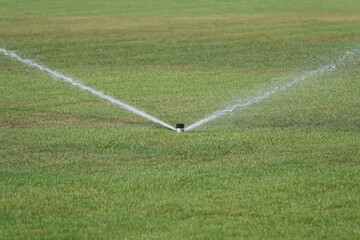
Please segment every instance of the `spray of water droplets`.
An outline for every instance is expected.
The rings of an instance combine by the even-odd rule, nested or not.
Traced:
[[[293,79],[285,84],[281,86],[276,86],[271,89],[264,92],[256,96],[249,98],[246,100],[241,100],[234,104],[222,110],[215,111],[211,115],[192,124],[185,129],[185,131],[189,131],[213,120],[217,118],[242,108],[245,108],[267,98],[272,95],[278,92],[286,90],[296,84],[309,78],[328,72],[334,71],[338,67],[344,64],[344,61],[350,56],[354,54],[360,52],[357,49],[352,51],[348,51],[340,58],[334,63],[324,66],[312,71],[305,73],[298,77]]]
[[[92,88],[76,81],[72,78],[64,75],[48,68],[48,67],[41,65],[32,60],[20,58],[15,52],[0,48],[1,53],[27,65],[27,66],[36,68],[43,72],[50,74],[54,79],[59,79],[64,81],[72,85],[81,89],[89,92],[101,98],[119,106],[122,108],[127,110],[133,113],[143,117],[151,121],[173,130],[177,130],[175,128],[161,120],[142,111],[126,103]]]

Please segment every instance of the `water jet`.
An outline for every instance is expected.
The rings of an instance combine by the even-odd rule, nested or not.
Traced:
[[[105,94],[101,92],[74,80],[73,78],[66,76],[58,72],[40,64],[39,64],[32,60],[28,59],[24,59],[17,55],[15,52],[0,48],[0,53],[3,53],[4,55],[23,63],[28,66],[36,68],[43,72],[45,72],[49,74],[56,80],[60,79],[72,85],[81,89],[89,92],[101,98],[119,106],[124,109],[143,117],[151,121],[173,130],[177,130],[167,123],[132,106],[122,101],[111,96]]]

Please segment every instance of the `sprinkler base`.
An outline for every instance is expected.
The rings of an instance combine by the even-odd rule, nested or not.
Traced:
[[[176,124],[176,129],[178,133],[180,133],[184,132],[184,124]]]

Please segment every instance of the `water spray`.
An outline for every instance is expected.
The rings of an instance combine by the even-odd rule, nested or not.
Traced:
[[[360,52],[360,50],[356,49],[349,51],[336,61],[335,63],[324,66],[312,71],[304,73],[304,74],[292,80],[281,86],[276,86],[271,89],[251,98],[244,100],[242,100],[237,103],[222,110],[216,111],[207,117],[196,122],[185,128],[184,129],[184,124],[180,123],[176,124],[176,128],[166,123],[161,120],[146,113],[136,108],[110,96],[106,95],[99,91],[91,88],[74,80],[73,79],[39,64],[32,60],[20,58],[15,52],[0,48],[1,53],[25,64],[30,67],[36,68],[43,72],[47,72],[55,79],[60,79],[74,86],[90,92],[95,95],[99,96],[101,98],[111,102],[133,113],[143,117],[151,121],[181,133],[185,131],[189,131],[202,125],[219,117],[232,112],[239,108],[244,108],[263,100],[280,91],[284,91],[291,87],[297,83],[320,74],[333,71],[339,66],[344,65],[344,60],[350,56]]]
[[[76,81],[70,77],[68,77],[56,71],[52,70],[45,66],[39,64],[32,60],[20,58],[15,52],[0,48],[0,52],[4,54],[4,55],[21,62],[27,65],[27,66],[36,68],[43,72],[50,74],[54,79],[60,79],[74,86],[86,91],[90,92],[95,95],[101,98],[119,106],[122,108],[127,110],[133,113],[143,117],[151,121],[173,130],[177,130],[175,128],[167,123],[136,108],[126,103],[111,96],[104,94],[101,92],[83,84]]]
[[[192,124],[183,130],[185,131],[189,131],[200,126],[217,118],[232,112],[240,108],[245,108],[267,98],[272,95],[278,92],[286,90],[299,82],[303,81],[309,78],[328,72],[334,71],[338,67],[344,64],[344,61],[350,56],[360,52],[359,49],[354,49],[351,51],[346,51],[346,53],[334,63],[324,66],[312,71],[307,72],[298,77],[293,79],[285,84],[281,86],[276,86],[269,90],[261,92],[258,96],[256,96],[243,100],[238,101],[237,103],[222,110],[215,111],[210,115]]]

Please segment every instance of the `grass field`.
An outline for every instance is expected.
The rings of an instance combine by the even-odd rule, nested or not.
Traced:
[[[222,117],[184,134],[179,134],[124,110],[93,95],[18,62],[0,53],[0,239],[292,239],[360,239],[360,2],[356,0],[304,1],[282,0],[253,1],[177,0],[96,1],[0,0],[0,48],[16,51],[23,58],[33,59],[82,83],[135,106],[173,125],[183,122],[187,126],[241,99],[249,98],[278,85],[282,85],[310,71],[337,61],[348,51],[354,53],[334,71],[316,75],[248,107]]]

